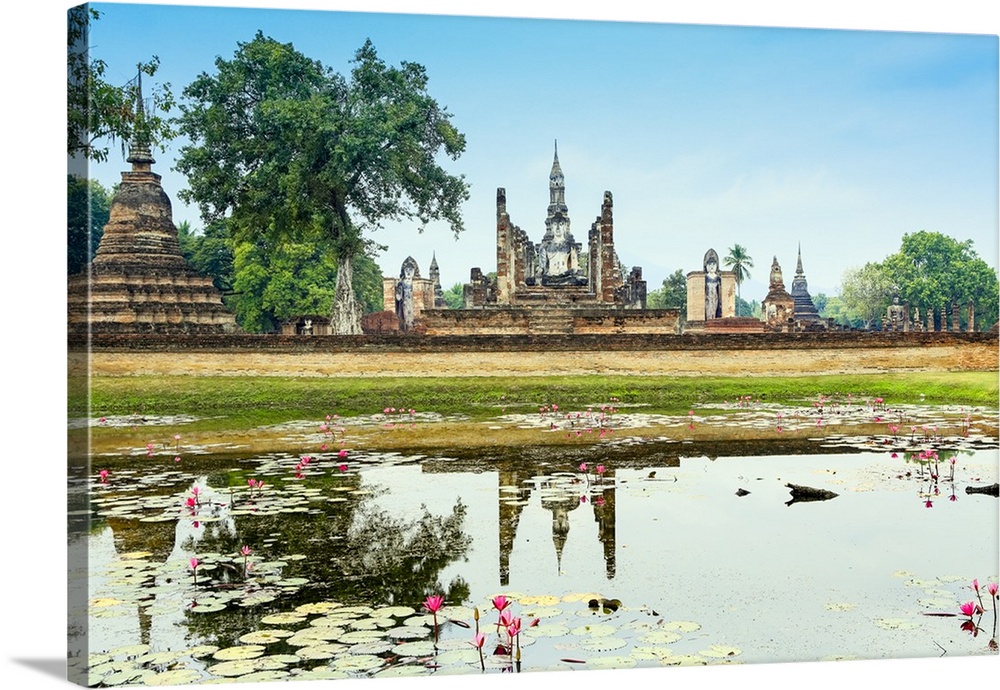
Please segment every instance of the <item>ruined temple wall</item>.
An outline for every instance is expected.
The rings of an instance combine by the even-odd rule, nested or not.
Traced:
[[[582,334],[596,335],[605,334],[672,334],[676,333],[679,316],[679,310],[616,310],[604,308],[557,308],[535,309],[498,308],[485,310],[433,310],[424,312],[421,323],[427,335],[440,336],[517,335],[539,334],[539,328],[546,326],[563,329],[567,333],[575,335]]]

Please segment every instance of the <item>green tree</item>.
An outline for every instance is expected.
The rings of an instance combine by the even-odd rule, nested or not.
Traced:
[[[234,256],[227,224],[224,220],[211,223],[200,232],[191,230],[190,224],[187,220],[178,224],[178,237],[182,253],[193,268],[202,274],[211,277],[216,288],[223,292],[224,298],[231,292],[234,278]]]
[[[868,329],[880,321],[894,294],[894,287],[888,273],[882,264],[871,262],[862,267],[849,269],[843,274],[840,293],[849,321],[859,322],[862,328]]]
[[[185,89],[179,129],[193,142],[183,148],[176,168],[187,175],[190,189],[180,194],[183,199],[197,202],[206,221],[228,216],[234,236],[251,245],[312,244],[325,237],[339,265],[331,298],[333,330],[337,333],[360,333],[360,311],[352,288],[354,261],[371,245],[364,232],[379,228],[385,220],[418,220],[421,228],[432,220],[446,220],[456,235],[463,230],[459,206],[469,197],[465,178],[448,174],[438,163],[440,151],[455,160],[464,150],[465,138],[450,122],[451,115],[428,94],[426,70],[419,64],[404,62],[396,69],[380,61],[370,40],[356,52],[349,80],[297,51],[258,32],[252,41],[239,44],[232,60],[216,59],[214,75],[203,73]]]
[[[73,175],[68,175],[67,220],[67,264],[68,276],[80,273],[95,255],[103,233],[103,229],[109,219],[112,193],[95,180],[89,180]]]
[[[985,328],[997,321],[998,293],[997,272],[976,254],[971,240],[959,241],[941,233],[922,231],[904,235],[899,252],[887,257],[884,263],[886,272],[901,300],[909,302],[912,308],[917,306],[925,315],[929,309],[938,317],[942,307],[950,310],[953,305],[959,306],[963,324],[966,316],[964,307],[971,302],[975,306],[978,325]]]
[[[452,287],[442,293],[445,303],[449,309],[460,309],[464,308],[464,288],[463,284],[459,282],[454,284]]]
[[[749,255],[743,246],[737,243],[729,249],[729,254],[723,260],[724,265],[728,267],[734,274],[738,292],[738,297],[741,297],[741,288],[742,282],[751,277],[749,269],[754,267],[753,259]]]
[[[681,313],[681,319],[686,321],[687,291],[687,278],[681,269],[677,269],[674,273],[670,274],[662,283],[661,287],[647,294],[647,309],[679,309]]]
[[[755,300],[748,302],[737,295],[736,300],[736,316],[743,317],[760,317],[762,313],[760,303]]]
[[[104,80],[107,65],[103,60],[91,59],[89,53],[89,36],[91,22],[99,19],[101,14],[87,4],[68,9],[67,54],[67,154],[95,161],[107,161],[109,149],[107,142],[120,142],[124,154],[126,145],[139,133],[146,137],[147,143],[156,144],[169,140],[175,133],[168,119],[159,114],[169,112],[174,104],[169,84],[163,84],[149,89],[149,104],[138,109],[137,104],[141,103],[141,75],[154,76],[159,66],[159,60],[155,55],[147,62],[137,64],[137,78],[125,85],[115,86]]]

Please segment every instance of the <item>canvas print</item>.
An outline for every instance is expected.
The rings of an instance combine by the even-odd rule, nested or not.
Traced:
[[[672,667],[998,655],[998,36],[989,34],[868,31],[90,2],[68,10],[68,675],[88,687],[339,680],[656,668],[668,684]]]

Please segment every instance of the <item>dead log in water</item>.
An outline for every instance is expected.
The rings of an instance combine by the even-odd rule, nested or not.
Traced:
[[[792,498],[786,505],[790,505],[795,502],[818,501],[828,500],[836,497],[840,494],[830,491],[806,486],[787,483],[785,486],[791,490]]]
[[[1000,496],[1000,485],[993,483],[995,484],[979,487],[967,486],[965,490],[967,494],[984,494],[996,497]]]

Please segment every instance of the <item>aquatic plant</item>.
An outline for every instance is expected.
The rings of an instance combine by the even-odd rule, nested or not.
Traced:
[[[437,620],[437,612],[443,607],[444,599],[441,595],[430,595],[425,599],[424,606],[433,616],[433,625],[435,641],[435,645],[438,642],[439,632]]]

